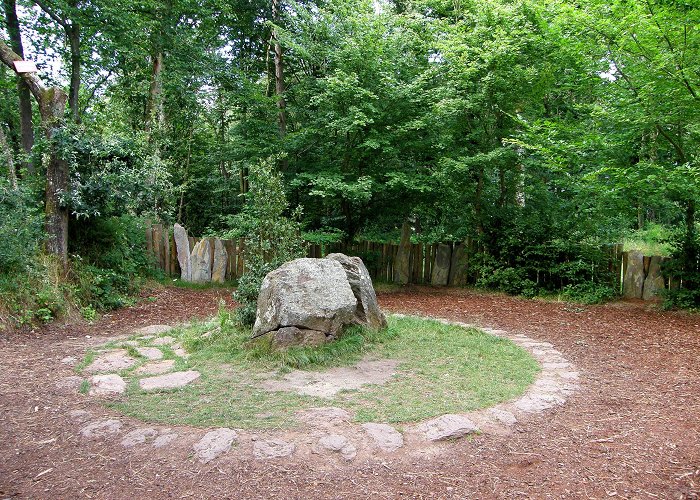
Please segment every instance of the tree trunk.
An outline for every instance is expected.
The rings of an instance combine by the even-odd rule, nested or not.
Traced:
[[[66,28],[66,34],[69,41],[70,48],[71,72],[70,84],[68,101],[71,112],[71,117],[74,123],[80,123],[81,119],[80,115],[79,98],[79,94],[81,82],[81,65],[80,42],[80,28],[78,24],[69,24]]]
[[[286,102],[284,98],[284,93],[285,89],[284,80],[283,50],[279,40],[277,29],[275,28],[272,34],[275,42],[274,47],[275,84],[275,88],[278,99],[277,103],[278,111],[278,126],[280,138],[284,138],[286,134]],[[273,22],[277,24],[281,20],[279,0],[272,0],[272,7]]]
[[[17,77],[17,85],[19,97],[19,109],[22,149],[27,158],[31,152],[34,142],[34,134],[32,120],[32,108],[30,90],[24,79]],[[22,58],[24,58],[23,47],[19,22],[16,11],[16,0],[3,0],[8,33],[10,38],[10,44],[13,51]],[[23,166],[29,175],[34,175],[35,171],[34,166],[28,159],[24,159]]]
[[[12,189],[17,189],[17,179],[15,167],[13,157],[12,151],[8,143],[4,132],[0,126],[0,151],[4,154],[8,170],[8,178]]]
[[[154,129],[154,122],[160,125],[163,120],[162,85],[163,53],[160,49],[152,57],[152,69],[151,80],[148,97],[146,105],[144,124],[144,130],[149,133]]]
[[[48,237],[46,247],[48,252],[57,256],[62,263],[65,270],[67,266],[68,220],[69,212],[60,202],[60,194],[68,190],[68,163],[58,156],[53,140],[59,130],[63,127],[65,108],[68,96],[62,89],[55,87],[47,88],[35,73],[22,73],[18,75],[25,81],[39,105],[40,114],[44,133],[50,145],[49,159],[47,167],[46,180],[45,209],[46,220],[45,224]],[[14,71],[14,61],[21,60],[20,56],[14,52],[0,39],[0,60]]]

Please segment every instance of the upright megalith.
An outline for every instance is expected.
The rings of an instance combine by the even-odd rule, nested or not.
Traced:
[[[360,258],[351,258],[341,254],[335,254],[325,259],[302,258],[294,260],[269,273],[264,279],[258,299],[256,321],[253,330],[253,337],[270,335],[275,345],[282,347],[293,345],[317,345],[339,337],[346,325],[360,324],[376,329],[384,328],[387,322],[378,306],[368,273]]]
[[[431,284],[434,285],[447,285],[449,279],[452,253],[452,249],[450,245],[441,243],[437,247],[434,264],[432,269]]]
[[[177,257],[181,271],[181,279],[184,281],[191,281],[192,272],[191,263],[190,246],[187,232],[184,227],[176,223],[174,226],[173,230],[177,253]]]
[[[226,270],[228,262],[228,253],[221,240],[217,238],[214,242],[213,264],[212,268],[211,281],[217,283],[224,283],[226,274]]]
[[[394,265],[394,275],[393,277],[394,283],[401,284],[408,284],[411,278],[410,267],[411,245],[411,236],[412,230],[410,224],[406,221],[402,224],[401,237]]]
[[[195,283],[207,283],[211,281],[212,259],[211,245],[209,239],[203,239],[194,246],[190,256],[191,264],[191,281]]]

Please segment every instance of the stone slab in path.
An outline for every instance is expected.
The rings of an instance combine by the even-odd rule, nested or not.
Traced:
[[[144,390],[171,389],[182,387],[187,385],[200,377],[201,374],[197,371],[193,370],[189,370],[151,377],[144,378],[139,381],[140,388]]]
[[[137,352],[141,355],[150,360],[158,360],[163,358],[163,353],[160,349],[153,347],[140,347],[136,348]]]
[[[134,446],[138,444],[142,444],[151,439],[155,438],[158,434],[158,430],[148,427],[150,428],[138,428],[130,432],[125,435],[121,442],[122,446],[129,448]]]
[[[89,379],[90,386],[89,395],[94,396],[120,394],[126,391],[126,383],[121,376],[114,374],[108,374],[106,375],[95,375]]]
[[[167,325],[162,325],[158,324],[156,325],[152,325],[140,328],[134,331],[134,334],[143,335],[160,335],[169,331],[173,328]]]
[[[373,441],[375,445],[385,452],[392,452],[402,447],[404,443],[403,436],[393,427],[391,425],[378,423],[366,423],[361,425],[363,429]]]
[[[254,442],[253,447],[253,454],[255,458],[260,460],[286,457],[292,455],[295,450],[295,445],[282,440],[274,439],[269,440],[259,440]]]
[[[166,446],[176,439],[179,435],[175,433],[166,433],[157,437],[153,442],[153,446],[156,448],[160,448]]]
[[[329,434],[319,439],[319,440],[314,447],[314,452],[319,454],[325,452],[339,453],[345,460],[350,460],[357,455],[357,449],[346,437],[338,434]]]
[[[56,381],[55,386],[57,392],[61,394],[73,394],[77,392],[82,384],[83,378],[79,376],[68,376],[63,378]]]
[[[175,338],[171,336],[162,336],[164,337],[159,337],[152,340],[151,344],[156,346],[167,345],[173,344],[175,342]]]
[[[92,363],[85,368],[85,371],[89,373],[106,372],[116,372],[121,370],[130,368],[136,364],[137,360],[127,354],[126,350],[120,349],[118,350],[110,351],[97,356]]]
[[[427,438],[432,441],[440,441],[460,438],[471,433],[475,433],[479,431],[478,427],[468,418],[460,415],[452,414],[448,414],[426,421],[419,426],[419,430],[424,433]]]
[[[163,374],[169,371],[173,368],[175,361],[173,360],[163,360],[161,361],[157,361],[149,362],[143,365],[134,371],[135,374],[140,375],[158,375]]]
[[[80,434],[84,437],[89,439],[103,437],[118,433],[121,429],[122,425],[120,421],[115,419],[109,419],[107,420],[102,420],[91,423],[81,429]]]
[[[223,453],[229,451],[232,445],[237,439],[237,434],[234,430],[227,428],[221,428],[208,432],[201,440],[194,444],[193,448],[198,459],[203,463],[207,463],[216,458]]]

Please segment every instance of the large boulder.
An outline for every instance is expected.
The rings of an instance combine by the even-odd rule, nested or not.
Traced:
[[[375,291],[368,271],[362,260],[358,257],[349,257],[341,253],[329,254],[326,258],[339,262],[342,266],[346,274],[346,276],[357,302],[354,318],[356,324],[362,325],[376,330],[386,328],[387,324],[385,316],[380,309],[378,303]]]
[[[289,262],[265,276],[258,299],[256,319],[253,329],[253,338],[268,334],[272,335],[274,344],[281,347],[293,345],[317,345],[339,337],[345,327],[354,324],[360,324],[377,329],[385,327],[386,321],[377,304],[376,297],[366,268],[359,258],[351,258],[341,254],[335,254],[325,259],[302,258]]]

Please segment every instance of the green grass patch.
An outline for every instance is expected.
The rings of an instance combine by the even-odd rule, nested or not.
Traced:
[[[145,392],[138,387],[138,377],[131,373],[125,374],[130,383],[123,398],[109,404],[127,415],[148,421],[199,426],[224,426],[240,428],[285,428],[299,425],[294,413],[300,410],[322,406],[338,406],[354,412],[356,420],[395,423],[412,422],[446,413],[464,412],[490,406],[519,396],[534,380],[539,370],[537,362],[524,350],[507,340],[489,335],[479,330],[443,324],[437,321],[406,317],[390,317],[388,330],[375,333],[361,328],[351,328],[337,341],[318,348],[292,348],[285,351],[275,351],[267,340],[249,341],[250,331],[234,327],[221,313],[216,320],[194,324],[190,327],[169,332],[171,336],[177,337],[191,354],[187,360],[177,359],[177,369],[195,369],[201,372],[200,380],[184,388],[167,391]],[[395,376],[383,385],[368,385],[359,390],[341,391],[332,400],[289,392],[270,392],[260,388],[263,381],[282,377],[291,370],[323,371],[333,367],[350,366],[366,356],[376,359],[392,359],[398,362]]]

